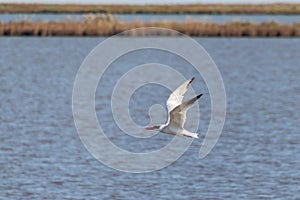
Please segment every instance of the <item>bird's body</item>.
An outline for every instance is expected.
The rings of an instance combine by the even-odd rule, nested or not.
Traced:
[[[200,98],[203,94],[198,95],[195,97],[183,103],[182,104],[183,95],[187,92],[188,88],[188,87],[192,82],[194,79],[194,77],[189,80],[185,82],[176,89],[169,97],[167,101],[167,106],[169,114],[168,117],[167,123],[162,125],[150,126],[145,129],[148,130],[159,130],[160,132],[172,135],[185,136],[187,137],[198,138],[198,134],[196,133],[192,133],[184,129],[184,125],[186,118],[186,113],[189,108],[193,105],[196,100]]]

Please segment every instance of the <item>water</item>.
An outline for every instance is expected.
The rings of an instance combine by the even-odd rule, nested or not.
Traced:
[[[128,174],[111,169],[98,162],[87,151],[81,143],[74,127],[71,105],[73,83],[80,64],[92,48],[104,38],[0,38],[0,107],[1,113],[0,156],[0,199],[152,199],[156,198],[167,199],[221,199],[225,198],[236,199],[299,199],[300,165],[300,113],[299,56],[300,40],[296,39],[196,38],[209,52],[221,71],[226,89],[228,106],[226,123],[222,135],[214,149],[206,158],[201,160],[197,158],[201,140],[195,141],[185,154],[172,165],[159,171],[143,174]],[[182,68],[186,62],[173,56],[153,51],[148,51],[135,57],[121,58],[115,65],[125,66],[108,73],[112,80],[122,75],[122,70],[134,64],[145,62],[145,58],[174,66],[188,77],[194,72],[188,67]],[[143,107],[154,102],[161,103],[167,98],[166,90],[158,86],[149,86],[159,94],[155,96],[143,95],[150,88],[139,88],[132,98],[140,104],[131,105],[134,111],[130,114],[137,123],[145,126],[149,121],[147,110]],[[170,137],[166,135],[156,135],[156,143],[148,142],[141,146],[129,136],[121,140],[116,137],[113,142],[123,147],[151,150],[165,144]],[[199,85],[196,89],[206,94],[200,102],[202,113],[199,132],[202,138],[209,120],[209,99],[206,88],[200,77],[196,77]],[[97,117],[110,117],[109,107],[103,107],[110,99],[110,93],[97,91],[96,96]],[[109,133],[117,132],[122,135],[110,120],[99,120]]]
[[[207,22],[223,24],[225,23],[234,21],[247,22],[259,23],[273,21],[280,23],[282,23],[291,24],[296,22],[300,22],[299,17],[300,16],[294,15],[237,15],[233,14],[227,15],[222,15],[214,14],[210,15],[206,14],[187,14],[177,15],[173,14],[169,15],[165,14],[155,15],[147,15],[143,14],[127,15],[123,14],[123,15],[120,14],[115,17],[120,20],[129,21],[139,20],[143,22],[159,21],[163,20],[174,21],[184,21],[193,20],[203,22]]]
[[[283,23],[287,24],[298,23],[300,18],[299,15],[237,15],[233,14],[227,15],[211,14],[213,15],[201,14],[147,14],[114,14],[113,16],[118,20],[129,22],[135,21],[137,20],[143,22],[151,22],[164,20],[173,21],[181,21],[194,20],[204,22],[211,22],[220,24],[233,21],[260,23],[265,22],[274,21],[278,23]],[[42,21],[81,21],[84,19],[84,15],[80,14],[7,14],[3,13],[5,14],[0,14],[0,21],[4,22],[15,21],[31,21],[35,22]]]

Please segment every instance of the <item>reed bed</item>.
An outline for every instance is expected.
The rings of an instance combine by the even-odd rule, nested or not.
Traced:
[[[101,4],[93,5],[65,4],[14,4],[2,3],[0,6],[0,13],[102,13],[135,14],[139,13],[160,14],[218,14],[300,14],[300,4],[277,3],[275,4],[186,4],[155,5],[99,5]]]
[[[129,22],[102,20],[86,20],[88,21],[76,22],[38,22],[34,23],[30,22],[18,22],[0,23],[0,35],[3,36],[111,36],[130,29],[145,27],[158,27],[172,29],[187,35],[189,36],[202,37],[300,37],[300,23],[295,23],[291,25],[284,24],[280,24],[273,22],[267,22],[259,24],[253,24],[249,22],[245,23],[239,22],[232,22],[224,24],[208,23],[204,23],[195,21],[177,22],[167,21],[143,23],[139,22],[140,21]],[[150,34],[146,32],[130,32],[134,36],[146,36]],[[150,35],[164,35],[168,36],[173,35],[169,32],[162,32],[158,31]]]

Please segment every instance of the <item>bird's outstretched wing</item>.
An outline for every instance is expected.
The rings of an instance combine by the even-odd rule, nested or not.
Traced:
[[[200,94],[195,97],[185,102],[180,105],[176,106],[169,114],[169,124],[168,124],[170,128],[176,130],[180,129],[184,129],[184,124],[186,120],[186,111],[193,105],[195,101],[199,99],[203,94]]]
[[[176,107],[182,103],[183,95],[187,92],[188,88],[188,87],[192,82],[195,78],[194,77],[189,80],[188,80],[178,87],[169,97],[167,101],[167,106],[169,114],[175,107]]]

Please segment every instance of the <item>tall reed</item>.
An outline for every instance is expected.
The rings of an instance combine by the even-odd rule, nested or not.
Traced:
[[[18,22],[0,23],[0,35],[3,36],[111,36],[127,30],[144,27],[158,27],[172,29],[180,32],[189,36],[206,37],[300,37],[300,23],[295,23],[291,25],[283,24],[279,24],[275,22],[266,22],[259,24],[255,24],[248,22],[232,22],[224,24],[208,23],[193,21],[177,22],[169,21],[151,22],[143,23],[138,21],[130,22],[126,22],[111,20],[112,21],[104,20],[90,20],[92,21],[72,22],[73,21],[63,22]],[[134,34],[142,37],[149,34],[145,32],[138,33]],[[171,33],[157,32],[156,35],[169,34]]]
[[[91,5],[67,4],[14,4],[2,3],[0,6],[0,13],[126,13],[130,14],[137,13],[159,13],[176,14],[189,13],[200,14],[198,13],[207,14],[300,14],[300,4],[279,3],[273,4],[185,4],[155,5],[107,5],[103,4]]]

